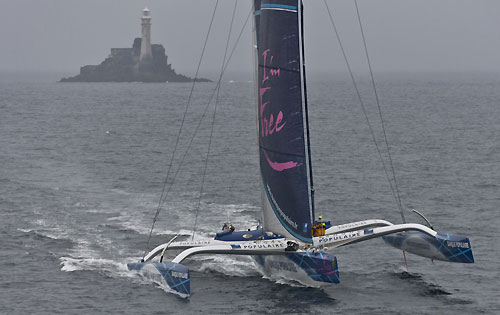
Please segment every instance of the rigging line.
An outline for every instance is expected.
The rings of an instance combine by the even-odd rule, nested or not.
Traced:
[[[390,165],[393,177],[394,184],[398,201],[399,208],[403,222],[406,223],[400,196],[399,189],[397,183],[396,176],[391,155],[384,122],[377,90],[375,83],[374,76],[368,51],[367,45],[363,28],[360,16],[357,0],[355,0],[355,5],[363,42],[366,56],[371,78],[371,81],[375,96],[382,128]]]
[[[197,227],[197,223],[200,206],[206,175],[210,151],[214,130],[217,108],[219,100],[219,96],[221,84],[218,84],[216,96],[214,109],[211,124],[211,128],[206,156],[202,178],[199,197],[198,202],[196,209],[195,221],[191,240],[193,241],[195,232]],[[235,0],[229,29],[224,54],[223,61],[221,66],[219,82],[221,82],[223,72],[226,61],[229,44],[231,36],[234,19],[237,7],[237,0]]]
[[[355,90],[361,106],[371,134],[374,142],[385,173],[391,190],[396,202],[397,206],[399,207],[397,196],[393,186],[386,166],[383,158],[377,141],[372,127],[368,117],[366,109],[363,102],[351,68],[346,55],[345,51],[343,47],[342,42],[334,21],[333,16],[327,3],[326,0],[323,1],[325,5],[332,25],[335,33],[342,53]]]
[[[157,209],[155,214],[148,238],[147,244],[143,256],[143,260],[149,247],[152,234],[154,227],[159,215],[163,201],[166,197],[165,195],[165,191],[170,173],[172,168],[173,161],[176,153],[180,138],[187,114],[189,106],[197,79],[207,44],[208,40],[212,27],[219,0],[217,0],[214,9],[205,40],[193,82],[188,98],[179,131],[177,135],[176,140],[167,173],[163,186]],[[168,194],[169,189],[166,193]]]
[[[185,152],[181,159],[179,166],[173,176],[167,190],[162,202],[163,203],[168,196],[168,192],[169,193],[182,166],[191,146],[194,140],[194,139],[198,132],[202,122],[208,111],[209,106],[214,96],[217,89],[221,82],[222,76],[220,76],[216,86],[211,95],[202,115],[198,122],[198,124],[192,136]],[[229,64],[237,46],[239,42],[253,10],[251,10],[248,14],[244,24],[241,29],[224,69],[222,75],[224,74]]]
[[[195,130],[184,154],[181,160],[180,165],[175,174],[171,182],[167,191],[167,195],[170,190],[175,179],[180,170],[180,166],[181,167],[193,142],[194,138],[199,130],[201,123],[205,116],[208,110],[210,104],[213,98],[218,87],[221,83],[222,75],[218,80],[217,84],[212,93],[202,115],[198,122],[198,124]],[[249,18],[251,15],[252,9],[247,16],[244,24],[241,29],[227,62],[224,68],[223,74],[224,74],[234,53],[237,46],[245,28]],[[165,196],[162,202],[164,202],[167,196]]]
[[[202,121],[206,115],[210,104],[213,98],[218,87],[221,83],[222,75],[218,80],[217,84],[212,93],[202,115],[198,122],[198,124],[192,136],[185,152],[180,162],[179,168],[178,168],[173,177],[166,194],[162,202],[164,202],[167,197],[170,190],[182,166],[197,133],[199,130]],[[247,23],[250,16],[253,11],[252,9],[248,15],[235,43],[232,50],[224,69],[223,75],[227,68],[242,35]]]

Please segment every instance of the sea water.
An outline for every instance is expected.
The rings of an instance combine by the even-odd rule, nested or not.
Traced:
[[[496,233],[500,224],[500,81],[497,76],[477,73],[457,75],[426,73],[416,76],[411,74],[385,75],[376,81],[399,190],[407,222],[422,222],[407,209],[415,208],[427,216],[438,231],[447,231],[470,236],[476,264],[448,264],[407,254],[408,274],[401,252],[376,239],[336,250],[342,284],[313,289],[286,280],[263,277],[249,257],[199,256],[185,262],[191,270],[191,298],[183,298],[171,293],[168,288],[127,270],[126,263],[140,260],[146,248],[147,239],[166,176],[170,167],[169,192],[154,230],[150,248],[166,241],[178,233],[183,240],[195,233],[195,239],[211,238],[226,220],[240,229],[256,227],[261,216],[253,83],[245,80],[222,84],[210,149],[208,146],[214,102],[204,112],[216,84],[206,83],[196,85],[187,113],[183,119],[191,84],[93,83],[56,84],[54,77],[2,74],[0,81],[0,314],[146,314],[151,313],[182,314],[282,314],[347,314],[494,314],[500,312],[498,245]],[[397,223],[402,220],[356,94],[348,81],[329,77],[308,83],[312,161],[316,191],[316,213],[337,224],[371,218],[384,219]],[[359,81],[363,100],[386,166],[391,171],[376,104],[368,81]],[[207,151],[209,156],[203,194],[199,196]],[[173,161],[170,165],[181,121],[185,121]]]

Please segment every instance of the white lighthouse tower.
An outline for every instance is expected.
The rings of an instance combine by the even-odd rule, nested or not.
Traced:
[[[143,10],[143,14],[141,18],[142,34],[141,44],[140,57],[140,61],[149,61],[152,59],[151,40],[151,22],[150,11],[147,7]]]

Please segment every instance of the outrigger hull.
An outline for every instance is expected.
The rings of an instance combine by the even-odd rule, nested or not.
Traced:
[[[131,263],[127,264],[128,270],[139,272],[145,276],[159,283],[166,284],[173,290],[183,295],[190,296],[190,275],[188,267],[184,266],[184,265],[172,262],[140,262],[138,263]]]
[[[469,263],[474,263],[474,259],[471,248],[469,238],[461,235],[439,232],[434,236],[419,232],[404,232],[383,236],[383,240],[388,244],[396,248],[421,256],[435,260],[439,260],[448,262]]]

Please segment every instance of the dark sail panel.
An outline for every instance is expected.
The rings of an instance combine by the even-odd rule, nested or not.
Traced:
[[[258,67],[257,87],[260,167],[263,181],[264,197],[264,224],[266,228],[279,232],[284,230],[292,236],[304,242],[311,242],[312,203],[308,149],[307,123],[305,113],[305,96],[303,72],[301,26],[301,0],[262,0],[259,8],[255,6],[255,15]]]

